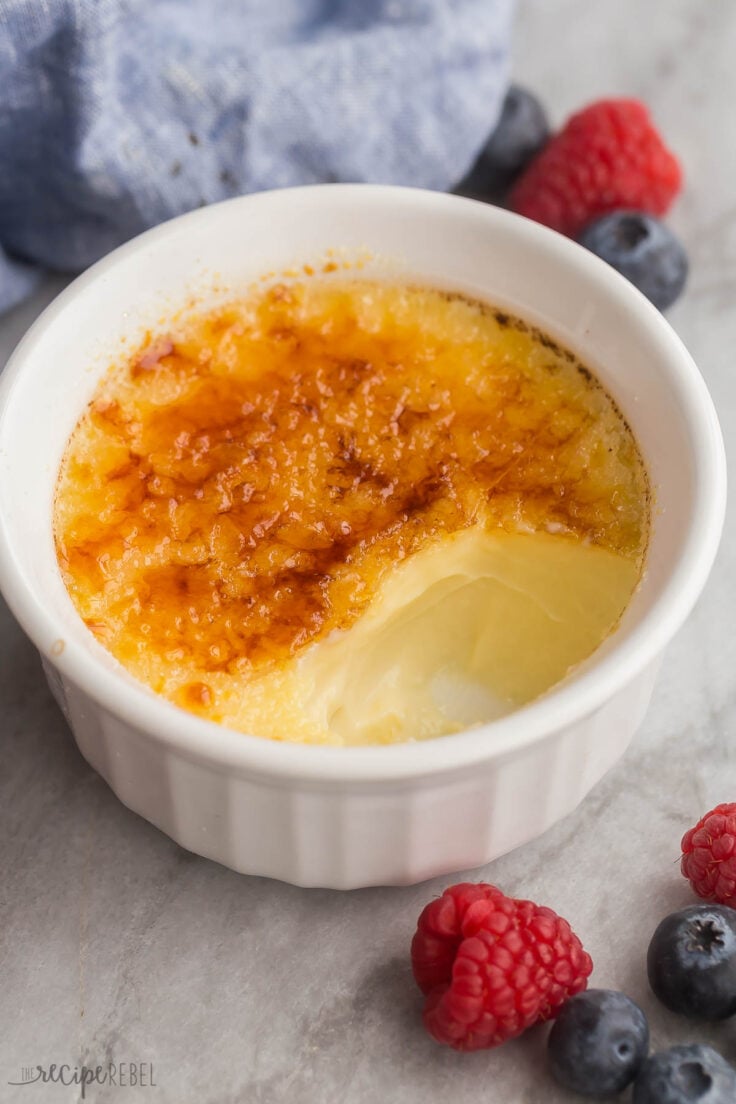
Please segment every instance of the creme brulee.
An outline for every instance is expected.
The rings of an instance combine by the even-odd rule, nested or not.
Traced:
[[[130,361],[111,368],[71,436],[59,477],[54,515],[58,560],[69,593],[90,630],[131,674],[178,705],[235,729],[274,739],[337,744],[382,743],[446,734],[502,715],[545,692],[589,656],[615,628],[640,579],[649,531],[648,478],[631,431],[613,401],[575,356],[529,326],[474,300],[426,288],[317,277],[259,292],[151,338]]]

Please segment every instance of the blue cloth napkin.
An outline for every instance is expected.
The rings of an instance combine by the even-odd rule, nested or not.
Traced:
[[[250,191],[320,181],[367,181],[410,184],[444,190],[461,178],[495,123],[506,88],[512,0],[0,0],[0,312],[30,293],[42,268],[76,272],[145,228],[191,208]]]

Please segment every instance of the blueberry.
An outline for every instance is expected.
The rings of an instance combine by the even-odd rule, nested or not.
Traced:
[[[548,1053],[552,1075],[564,1088],[599,1098],[620,1092],[633,1080],[647,1055],[649,1040],[647,1019],[639,1006],[622,993],[609,990],[589,990],[567,1000],[558,1015],[548,1039]]]
[[[736,1070],[724,1060],[718,1052],[706,1045],[677,1046],[652,1056],[645,1062],[634,1084],[632,1104],[733,1104],[736,1099]]]
[[[657,927],[649,946],[647,958],[648,977],[653,992],[669,1010],[694,1018],[717,1020],[736,1014],[736,910],[720,905],[702,904],[689,907],[668,916]]]
[[[537,98],[530,92],[516,85],[512,85],[507,92],[497,125],[480,154],[469,175],[463,183],[464,190],[499,200],[516,178],[547,141],[550,133],[549,125],[545,112]]]
[[[660,220],[643,212],[624,210],[609,214],[589,224],[582,232],[578,240],[584,246],[607,262],[623,275],[661,310],[665,310],[679,297],[685,285],[688,272],[688,260],[683,246],[673,233]]]

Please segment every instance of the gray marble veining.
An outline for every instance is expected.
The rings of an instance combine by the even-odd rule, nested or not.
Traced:
[[[34,651],[2,606],[0,623],[0,1102],[77,1102],[79,1089],[46,1084],[12,1088],[24,1065],[115,1061],[153,1063],[155,1087],[89,1089],[87,1100],[176,1104],[379,1104],[390,1099],[415,1104],[451,1099],[459,1104],[563,1104],[570,1099],[544,1076],[543,1028],[496,1052],[463,1056],[438,1048],[424,1034],[408,965],[408,945],[419,908],[449,880],[406,889],[375,889],[346,893],[307,891],[238,875],[186,853],[121,806],[81,758],[45,686]],[[667,653],[650,714],[630,751],[575,814],[534,843],[472,874],[559,909],[572,922],[596,961],[594,984],[625,988],[651,1016],[654,1046],[694,1039],[710,1041],[736,1062],[736,1037],[731,1026],[694,1028],[658,1008],[646,989],[644,958],[648,937],[661,915],[691,899],[675,865],[681,832],[716,801],[736,799],[736,524],[732,509],[715,571],[700,604]],[[736,420],[736,132],[732,118],[736,9],[728,0],[597,0],[521,0],[517,23],[516,78],[540,92],[556,119],[603,93],[644,97],[685,164],[689,185],[671,220],[688,245],[693,265],[689,292],[669,317],[697,360],[711,388],[730,444]],[[51,284],[36,300],[0,323],[0,363],[57,285]]]

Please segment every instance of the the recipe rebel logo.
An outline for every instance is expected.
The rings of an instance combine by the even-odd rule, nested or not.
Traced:
[[[7,1084],[20,1087],[35,1084],[55,1084],[63,1086],[79,1086],[81,1099],[85,1101],[87,1092],[92,1086],[110,1086],[118,1088],[157,1088],[153,1064],[140,1062],[102,1063],[94,1066],[51,1063],[45,1066],[39,1064],[21,1067],[20,1078],[8,1081]]]

